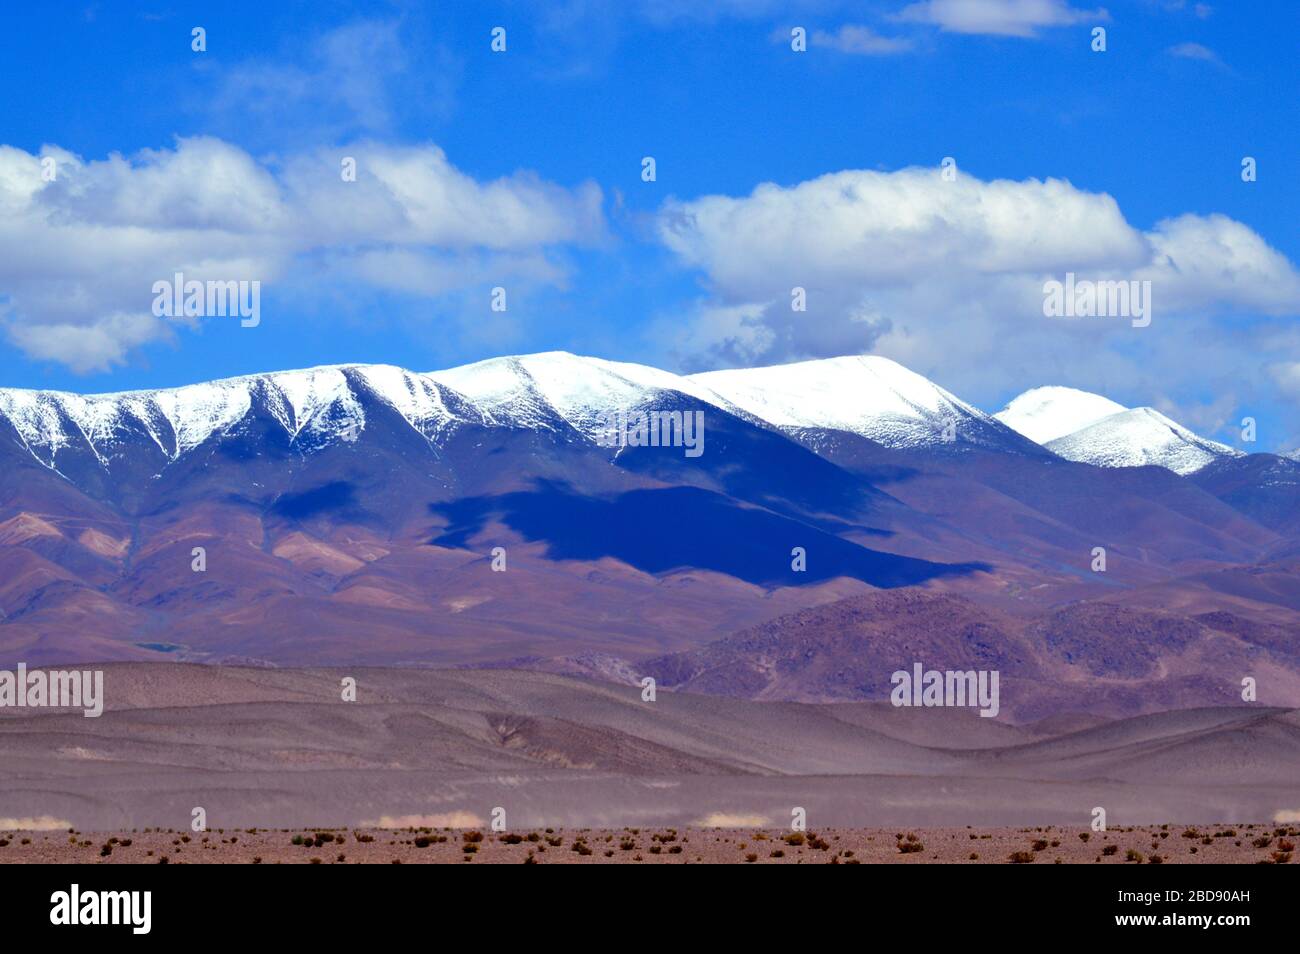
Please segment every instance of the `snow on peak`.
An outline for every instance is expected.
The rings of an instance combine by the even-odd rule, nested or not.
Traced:
[[[305,432],[322,439],[335,438],[354,441],[365,424],[365,414],[340,366],[271,373],[262,377],[268,385],[268,407],[294,439]]]
[[[689,378],[643,365],[578,356],[565,352],[546,352],[521,356],[496,358],[429,374],[430,378],[468,398],[489,421],[502,424],[554,430],[563,423],[590,437],[601,427],[601,415],[609,410],[628,409],[653,401],[657,392],[676,391],[733,411],[722,397]]]
[[[390,365],[360,365],[353,369],[375,395],[394,409],[418,432],[431,441],[439,438],[455,422],[455,416],[447,407],[440,387],[427,376],[418,374]]]
[[[850,356],[753,369],[719,371],[683,376],[647,366],[554,352],[491,359],[424,375],[388,365],[338,365],[239,377],[169,389],[86,396],[62,392],[0,389],[0,418],[7,420],[35,459],[57,470],[59,454],[88,449],[105,468],[134,435],[146,434],[168,462],[237,427],[255,407],[277,420],[291,440],[307,451],[337,441],[355,441],[366,426],[370,400],[388,406],[424,438],[435,443],[463,422],[595,435],[607,411],[648,407],[675,391],[742,417],[783,430],[820,429],[850,431],[891,447],[919,447],[943,443],[948,425],[956,423],[964,439],[1004,446],[1009,428],[1065,458],[1106,466],[1159,464],[1184,475],[1236,450],[1199,437],[1150,408],[1128,409],[1099,395],[1064,387],[1040,387],[1021,394],[991,418],[927,379],[882,356]]]
[[[155,391],[144,395],[131,395],[131,403],[142,416],[147,416],[151,404],[171,428],[172,443],[165,443],[153,429],[149,430],[156,443],[174,458],[199,446],[213,434],[227,430],[246,415],[251,405],[250,391],[244,378],[183,386],[173,389]]]
[[[811,428],[849,431],[892,447],[922,446],[942,442],[944,426],[953,421],[974,418],[987,422],[987,416],[924,377],[888,359],[877,356],[850,356],[759,368],[707,372],[690,376],[690,380],[709,388],[752,415],[784,430]]]
[[[1180,474],[1188,474],[1223,456],[1241,456],[1239,451],[1197,435],[1149,407],[1130,409],[1098,394],[1065,387],[1051,386],[1031,389],[1016,397],[994,416],[1008,426],[1066,459],[1107,467],[1162,466]]]
[[[1192,473],[1222,457],[1243,455],[1231,447],[1200,437],[1152,408],[1141,407],[1107,416],[1073,433],[1046,443],[1047,448],[1067,459],[1108,467],[1161,466],[1183,475]]]
[[[1100,395],[1068,387],[1048,386],[1031,389],[1019,395],[993,416],[1001,422],[1034,442],[1045,445],[1050,442],[1080,430],[1106,417],[1128,410],[1125,406]]]

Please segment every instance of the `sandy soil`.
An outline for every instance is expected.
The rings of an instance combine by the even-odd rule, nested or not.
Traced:
[[[24,828],[105,832],[123,837],[152,828],[188,830],[195,808],[204,809],[208,829],[442,826],[487,828],[500,807],[511,830],[752,827],[780,829],[790,824],[797,806],[816,830],[982,828],[1089,825],[1098,806],[1112,829],[1155,823],[1213,825],[1224,819],[1295,824],[1300,817],[1300,710],[1240,706],[1174,711],[1109,721],[1066,714],[1024,726],[983,718],[970,709],[761,702],[664,691],[651,703],[633,686],[510,670],[298,670],[135,664],[105,666],[103,716],[48,709],[0,708],[0,830]],[[356,702],[340,697],[343,679],[355,678]]]
[[[1099,832],[1053,827],[1032,828],[830,829],[799,834],[769,829],[542,829],[501,833],[464,829],[219,830],[200,833],[159,830],[124,832],[17,831],[0,834],[0,863],[85,863],[102,864],[202,863],[323,864],[348,863],[703,863],[714,864],[885,863],[1036,864],[1289,863],[1300,832],[1299,827],[1273,824],[1226,824],[1214,826],[1144,826]]]

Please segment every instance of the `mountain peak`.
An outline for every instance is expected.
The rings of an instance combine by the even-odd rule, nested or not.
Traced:
[[[1150,407],[1139,407],[1111,415],[1045,445],[1055,453],[1068,459],[1109,467],[1161,466],[1183,475],[1192,473],[1222,457],[1241,456],[1241,452],[1222,444],[1202,438]]]
[[[1044,386],[1027,390],[1015,398],[993,416],[1029,439],[1043,445],[1077,431],[1113,414],[1129,410],[1124,406],[1099,394],[1061,386]]]
[[[826,429],[854,433],[890,447],[918,447],[946,443],[945,430],[954,423],[962,437],[979,443],[996,442],[1005,431],[988,416],[924,377],[889,359],[871,354],[804,361],[766,367],[715,371],[691,375],[689,379],[710,389],[752,415],[783,430]]]

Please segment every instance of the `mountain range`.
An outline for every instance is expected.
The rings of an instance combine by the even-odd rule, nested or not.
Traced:
[[[176,659],[260,664],[517,665],[625,679],[653,670],[670,683],[765,698],[878,698],[888,656],[841,638],[840,621],[869,618],[870,645],[895,645],[899,669],[919,644],[904,638],[918,613],[934,615],[929,653],[965,659],[961,633],[977,633],[1039,687],[1007,707],[1028,717],[1067,704],[1128,713],[1160,705],[1222,704],[1243,666],[1270,688],[1272,705],[1300,703],[1295,627],[1300,617],[1300,462],[1286,456],[1244,453],[1198,436],[1158,413],[1066,388],[1034,388],[992,416],[888,359],[861,356],[683,376],[636,364],[551,353],[494,359],[431,374],[378,365],[348,365],[254,375],[169,389],[100,396],[0,388],[0,653],[8,663]],[[603,431],[612,412],[704,415],[703,454],[692,458],[673,446],[606,446]],[[776,661],[794,644],[819,660],[817,678],[720,678],[715,663],[759,630]]]

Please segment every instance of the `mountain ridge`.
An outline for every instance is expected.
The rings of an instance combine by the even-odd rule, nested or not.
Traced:
[[[32,457],[52,470],[62,449],[83,444],[105,468],[116,433],[137,431],[147,436],[169,463],[238,425],[260,403],[294,443],[349,441],[367,425],[358,387],[373,393],[435,447],[457,426],[471,425],[572,431],[593,441],[606,412],[646,405],[655,395],[673,392],[747,420],[792,435],[815,430],[847,432],[895,449],[934,447],[959,442],[1012,451],[1024,449],[1021,438],[1066,458],[1100,466],[1140,466],[1151,462],[1184,475],[1236,450],[1200,437],[1149,408],[1129,409],[1097,394],[1053,386],[1030,389],[990,415],[900,364],[878,356],[848,356],[765,367],[679,375],[649,366],[554,351],[494,358],[438,371],[418,372],[387,364],[349,363],[243,375],[168,388],[89,394],[55,390],[0,388],[0,419],[8,422]],[[1134,438],[1134,421],[1147,425],[1141,436]],[[1142,447],[1143,439],[1160,444],[1154,451]]]

